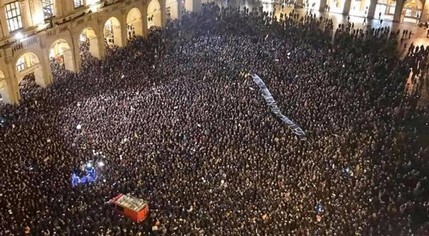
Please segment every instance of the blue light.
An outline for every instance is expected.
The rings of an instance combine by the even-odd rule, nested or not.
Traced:
[[[87,168],[86,171],[85,175],[81,176],[79,176],[75,173],[72,173],[72,186],[75,187],[78,185],[91,183],[96,181],[97,177],[97,174],[95,168],[89,167],[91,168]]]
[[[324,207],[321,203],[317,203],[315,207],[315,210],[317,214],[322,214],[324,211]]]

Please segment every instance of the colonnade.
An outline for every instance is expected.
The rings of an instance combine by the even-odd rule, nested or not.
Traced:
[[[152,27],[164,27],[168,19],[179,19],[184,11],[192,12],[201,11],[201,0],[185,0],[183,5],[182,0],[150,0],[146,2],[139,0],[130,0],[116,3],[95,12],[91,12],[64,23],[57,24],[53,27],[18,41],[0,50],[0,95],[4,103],[18,104],[21,98],[20,85],[27,74],[33,74],[37,84],[42,87],[48,87],[53,81],[51,63],[61,64],[67,71],[80,72],[82,56],[82,48],[94,56],[102,61],[105,57],[107,47],[125,47],[132,38],[138,36],[146,36]]]

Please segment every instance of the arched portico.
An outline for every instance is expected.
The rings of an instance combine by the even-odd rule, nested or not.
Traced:
[[[35,53],[31,52],[25,52],[16,60],[15,67],[16,72],[15,73],[18,84],[23,80],[26,75],[34,74],[35,81],[38,85],[42,87],[46,87],[49,83],[48,78],[47,80],[47,75],[44,70],[39,58]]]
[[[101,59],[103,58],[102,53],[100,48],[98,36],[93,28],[89,27],[85,27],[87,28],[84,28],[79,36],[79,44],[81,56],[85,56],[83,55],[88,52],[90,54],[94,57]]]
[[[327,0],[327,2],[326,3],[329,10],[329,12],[336,13],[343,13],[345,4],[345,0]]]
[[[183,0],[185,1],[184,4],[185,10],[189,12],[199,12],[201,9],[201,0]],[[177,0],[180,1],[182,0]]]
[[[105,22],[104,27],[104,37],[106,44],[110,47],[115,45],[119,47],[120,47],[124,46],[124,42],[122,41],[122,37],[121,33],[122,33],[121,29],[121,25],[119,21],[116,17],[111,17]]]
[[[181,14],[183,9],[183,5],[182,0],[166,0],[166,10],[167,18],[171,20],[179,19],[181,18]]]
[[[76,70],[76,66],[75,68],[73,53],[71,48],[67,41],[64,39],[57,39],[51,46],[49,50],[49,58],[51,62],[56,63],[62,66],[67,70],[75,72]]]
[[[407,18],[419,19],[422,14],[424,3],[423,4],[421,0],[407,0],[406,2],[405,0],[404,6],[402,11],[402,15]]]
[[[352,0],[351,3],[350,11],[350,15],[361,16],[365,16],[365,18],[368,14],[369,9],[371,2],[371,0]]]
[[[152,27],[162,27],[162,14],[160,2],[157,0],[151,0],[147,8],[147,26],[149,30]]]
[[[128,12],[126,20],[127,26],[127,38],[130,39],[136,36],[143,36],[143,28],[142,15],[139,9],[137,8],[133,8]]]
[[[9,103],[10,97],[8,92],[6,88],[6,79],[4,74],[3,71],[0,70],[0,104],[4,102],[5,103]]]

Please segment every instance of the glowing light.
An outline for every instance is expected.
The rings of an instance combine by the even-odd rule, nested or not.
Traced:
[[[103,167],[105,165],[101,160],[99,163],[98,161],[98,166],[101,167]]]
[[[34,19],[34,21],[35,25],[39,25],[44,23],[44,16],[42,11],[39,12],[39,13],[35,15],[33,19]]]
[[[88,162],[86,165],[87,168],[92,168],[92,163]]]
[[[18,32],[15,36],[17,40],[22,40],[24,37],[24,35],[20,32]]]

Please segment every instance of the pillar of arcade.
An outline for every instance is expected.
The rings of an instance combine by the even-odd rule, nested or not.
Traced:
[[[368,10],[367,17],[369,19],[373,19],[375,15],[376,6],[377,4],[377,0],[371,0],[370,3]]]
[[[400,22],[402,17],[402,12],[404,4],[405,3],[404,0],[398,0],[396,3],[395,11],[394,14],[393,18],[393,22]]]
[[[201,11],[202,4],[201,0],[185,0],[185,10],[191,12],[197,12]]]
[[[345,2],[343,8],[342,14],[344,15],[348,15],[350,11],[351,7],[351,4],[352,0],[345,0]]]
[[[50,85],[53,81],[53,77],[50,64],[49,55],[46,53],[42,53],[41,58],[39,58],[39,65],[41,68],[34,71],[35,80],[38,85],[44,88]]]
[[[12,60],[7,60],[6,63],[7,67],[7,71],[4,71],[5,79],[5,84],[3,89],[4,93],[2,93],[3,100],[7,103],[16,105],[19,104],[20,99],[21,99],[18,80],[15,74],[16,72],[16,67],[13,63],[13,58],[9,58]]]
[[[320,4],[319,9],[320,12],[325,12],[325,11],[327,4],[327,0],[320,0]]]
[[[13,77],[7,77],[1,79],[0,83],[3,83],[3,88],[0,89],[0,94],[4,102],[8,104],[18,104],[19,102],[19,88],[16,81],[16,83],[13,83]]]

